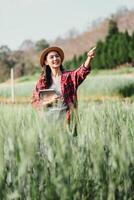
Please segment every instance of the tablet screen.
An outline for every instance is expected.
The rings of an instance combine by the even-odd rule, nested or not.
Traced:
[[[39,91],[39,95],[40,99],[46,99],[50,98],[55,95],[56,95],[56,91],[53,89],[44,89]]]

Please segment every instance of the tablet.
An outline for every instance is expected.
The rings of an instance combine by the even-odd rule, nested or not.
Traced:
[[[55,90],[53,89],[44,89],[39,91],[39,95],[40,99],[49,98],[57,94]]]

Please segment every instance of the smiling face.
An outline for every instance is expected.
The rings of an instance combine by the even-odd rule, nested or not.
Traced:
[[[59,54],[55,51],[52,51],[48,53],[46,57],[45,64],[51,66],[49,67],[55,69],[60,68],[61,62],[61,58]]]

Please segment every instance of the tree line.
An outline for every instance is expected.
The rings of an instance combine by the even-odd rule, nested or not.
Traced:
[[[108,33],[105,39],[105,41],[98,41],[96,45],[96,53],[95,58],[92,62],[92,67],[95,69],[110,69],[115,68],[121,65],[126,63],[130,63],[133,67],[134,65],[134,32],[130,35],[129,36],[127,29],[124,33],[119,31],[116,21],[115,22],[112,18],[109,22],[109,24]],[[49,43],[44,39],[43,39],[36,42],[34,51],[28,53],[28,52],[17,50],[19,51],[12,51],[7,47],[9,46],[1,46],[0,49],[0,82],[7,80],[10,76],[10,69],[14,67],[15,77],[15,78],[26,75],[30,75],[39,72],[39,63],[32,58],[36,57],[41,50],[47,47],[49,47]],[[73,59],[65,61],[63,64],[65,68],[69,70],[74,69],[84,62],[87,56],[87,52],[86,52],[79,56],[74,55]]]
[[[128,63],[134,65],[134,31],[131,36],[130,34],[129,36],[127,29],[124,33],[119,31],[116,21],[115,21],[111,19],[109,22],[109,24],[108,33],[105,39],[105,41],[98,41],[96,45],[96,53],[95,58],[92,62],[92,65],[94,69],[110,69],[115,68],[123,64]],[[77,57],[78,56],[74,56],[72,60],[66,61],[64,64],[67,69],[69,69],[69,66],[73,66],[72,69],[74,69],[81,64],[85,60],[87,52],[84,53],[84,54]]]
[[[31,75],[39,71],[39,67],[36,61],[34,61],[38,59],[34,59],[37,57],[41,50],[47,47],[49,47],[49,43],[44,39],[41,39],[35,43],[35,47],[34,48],[27,51],[22,50],[12,51],[10,49],[7,45],[2,45],[0,48],[0,82],[2,82],[10,78],[10,71],[12,67],[14,70],[14,74],[15,78],[20,77],[26,75]]]

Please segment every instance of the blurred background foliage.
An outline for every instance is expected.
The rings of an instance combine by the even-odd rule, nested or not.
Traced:
[[[96,43],[96,54],[95,58],[92,63],[92,67],[97,70],[104,69],[110,69],[117,68],[125,64],[129,67],[134,65],[134,31],[130,34],[127,30],[123,32],[119,31],[117,23],[112,17],[109,22],[107,34],[104,40],[98,40]],[[5,81],[10,78],[10,69],[14,67],[14,74],[15,78],[16,78],[28,75],[33,75],[40,72],[39,61],[40,54],[43,49],[50,46],[49,42],[44,39],[42,39],[33,44],[29,40],[24,42],[20,49],[15,51],[11,51],[8,46],[4,45],[0,47],[0,82]],[[85,53],[79,55],[79,56],[74,54],[71,59],[65,59],[63,64],[66,69],[69,70],[75,69],[81,64],[85,61],[87,52],[83,52]],[[29,45],[29,47],[26,46]]]

